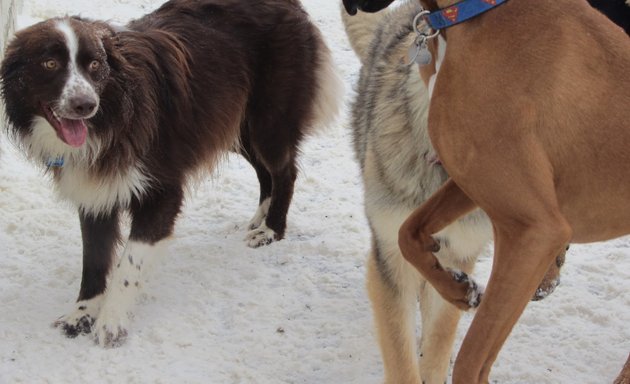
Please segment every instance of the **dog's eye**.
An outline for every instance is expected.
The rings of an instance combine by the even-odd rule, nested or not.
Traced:
[[[50,60],[47,60],[42,63],[43,67],[47,70],[55,70],[58,68],[58,64],[56,60],[52,59],[48,59]]]
[[[95,60],[93,60],[89,65],[89,70],[91,71],[95,71],[99,69],[101,65],[99,61]]]

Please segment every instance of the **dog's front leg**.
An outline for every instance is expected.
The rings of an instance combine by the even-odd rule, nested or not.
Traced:
[[[476,208],[475,203],[450,179],[423,204],[411,214],[401,227],[399,231],[399,246],[403,255],[433,286],[445,299],[460,308],[465,310],[478,305],[480,298],[481,290],[465,273],[453,271],[443,268],[433,253],[439,251],[439,245],[432,236],[460,217]]]
[[[133,201],[131,208],[132,221],[130,236],[119,262],[114,269],[104,297],[102,307],[94,326],[94,333],[95,341],[100,345],[106,347],[115,347],[121,345],[126,339],[129,320],[129,313],[153,264],[160,259],[167,251],[168,238],[172,233],[176,217],[180,211],[183,197],[182,187],[178,186],[162,186],[159,191],[154,191],[140,201]]]
[[[93,324],[99,312],[108,274],[114,257],[115,248],[120,238],[118,210],[114,210],[107,214],[96,214],[86,213],[80,210],[79,215],[81,227],[83,247],[83,267],[81,284],[79,296],[73,312],[60,318],[53,324],[58,327],[69,337],[75,337],[80,334],[90,333]]]

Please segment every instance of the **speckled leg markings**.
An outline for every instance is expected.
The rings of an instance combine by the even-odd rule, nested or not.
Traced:
[[[129,313],[136,301],[142,285],[153,265],[166,251],[168,240],[163,240],[153,244],[134,241],[129,241],[121,258],[114,270],[103,299],[102,307],[93,327],[94,338],[96,343],[107,348],[119,346],[124,343],[128,334]]]
[[[79,301],[75,305],[75,310],[69,314],[61,317],[53,323],[53,326],[61,329],[66,336],[73,338],[81,334],[89,334],[100,310],[103,298],[103,294],[95,296],[93,299]]]

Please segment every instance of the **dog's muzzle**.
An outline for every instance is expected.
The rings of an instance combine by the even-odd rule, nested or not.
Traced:
[[[357,10],[359,10],[372,13],[377,12],[385,8],[391,4],[395,0],[343,0],[343,3],[348,14],[353,15],[357,14]]]

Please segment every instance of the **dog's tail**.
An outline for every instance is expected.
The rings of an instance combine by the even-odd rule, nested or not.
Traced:
[[[339,2],[340,6],[342,18],[346,33],[353,49],[363,64],[364,64],[369,53],[369,49],[375,33],[380,21],[387,13],[386,11],[375,13],[357,12],[357,14],[353,16],[349,16],[345,10],[341,1]]]

